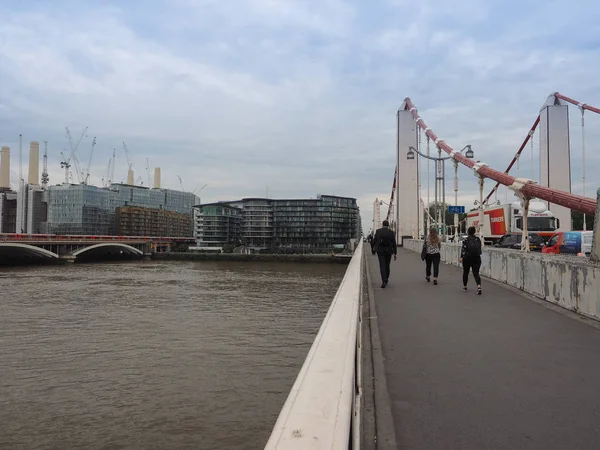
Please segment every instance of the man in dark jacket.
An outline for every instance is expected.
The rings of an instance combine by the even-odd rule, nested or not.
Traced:
[[[375,234],[373,247],[378,256],[379,263],[382,282],[382,288],[385,288],[388,283],[390,272],[390,265],[392,254],[396,261],[397,253],[397,246],[394,232],[389,229],[389,223],[386,219],[383,223],[383,227],[377,230]]]
[[[373,232],[371,231],[367,239],[367,240],[371,247],[372,254],[375,254],[374,245],[374,239]]]

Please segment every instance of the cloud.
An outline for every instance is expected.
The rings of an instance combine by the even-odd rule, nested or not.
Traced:
[[[92,182],[100,184],[114,147],[117,155],[115,180],[124,179],[127,165],[121,142],[126,141],[137,175],[146,180],[146,161],[163,169],[163,185],[179,188],[178,174],[190,191],[206,184],[203,201],[264,195],[267,189],[273,197],[312,197],[321,192],[358,197],[365,229],[370,227],[374,197],[389,201],[395,163],[395,113],[405,96],[411,97],[429,126],[456,149],[472,143],[477,158],[502,171],[507,166],[549,93],[557,90],[591,104],[600,104],[597,54],[600,11],[591,0],[572,2],[476,0],[450,3],[444,0],[360,2],[356,0],[209,0],[69,2],[60,0],[48,6],[41,2],[0,7],[0,142],[13,148],[12,182],[16,185],[18,133],[23,133],[25,150],[30,140],[47,141],[51,182],[61,182],[60,152],[68,149],[64,127],[69,126],[74,135],[90,127],[78,151],[80,161],[87,161],[93,136],[98,141],[92,161]],[[600,184],[599,117],[586,116],[588,195]],[[572,109],[571,134],[573,191],[581,191],[582,161],[578,110]],[[465,169],[461,169],[460,200],[470,205],[477,195],[476,179]],[[526,154],[518,168],[522,177],[537,173]]]

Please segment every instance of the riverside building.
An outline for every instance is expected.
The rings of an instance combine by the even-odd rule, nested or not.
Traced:
[[[199,205],[195,206],[194,221],[194,235],[199,249],[221,248],[228,244],[244,247],[253,251],[269,249],[277,251],[287,251],[326,252],[348,246],[351,240],[359,239],[362,234],[359,210],[356,199],[329,195],[320,195],[315,199],[282,199],[248,198],[240,200]]]
[[[52,234],[105,235],[114,235],[121,231],[127,230],[127,234],[134,233],[147,236],[157,233],[165,235],[174,230],[187,231],[186,235],[177,237],[192,236],[192,227],[193,207],[198,201],[198,197],[191,193],[161,188],[152,189],[145,187],[120,184],[113,184],[109,187],[105,188],[82,184],[63,184],[48,187],[48,232]],[[143,208],[172,212],[189,217],[189,227],[184,227],[185,219],[171,215],[172,220],[167,220],[168,215],[146,212]],[[117,220],[117,209],[123,207],[137,207],[137,209],[122,211]],[[139,225],[147,222],[147,227]],[[176,226],[173,221],[178,221]],[[162,229],[160,224],[165,224]]]

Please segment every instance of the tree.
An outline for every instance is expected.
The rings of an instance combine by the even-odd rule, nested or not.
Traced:
[[[442,223],[448,226],[454,226],[454,213],[450,213],[448,210],[448,204],[440,204],[443,208],[444,213],[442,219]],[[432,218],[432,227],[437,220],[436,209],[435,203],[430,203],[429,208],[429,213]],[[465,219],[466,219],[467,215],[466,213],[462,214],[458,214],[459,223]],[[425,213],[423,229],[425,230],[427,226],[427,216]]]
[[[573,211],[571,216],[572,220],[572,229],[576,231],[583,230],[583,213],[577,211]],[[586,225],[587,230],[594,230],[594,215],[586,215]]]

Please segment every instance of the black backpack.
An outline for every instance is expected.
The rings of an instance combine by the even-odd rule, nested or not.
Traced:
[[[480,239],[474,236],[467,239],[467,243],[466,247],[467,251],[467,255],[472,257],[479,256],[480,256],[482,252],[482,248]]]

